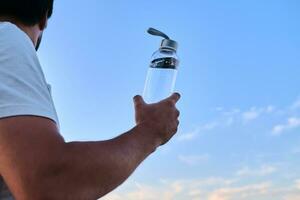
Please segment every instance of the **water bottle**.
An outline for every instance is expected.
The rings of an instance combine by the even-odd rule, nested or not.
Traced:
[[[155,103],[160,101],[170,96],[174,92],[177,74],[179,64],[179,60],[177,54],[176,54],[178,46],[177,42],[171,39],[164,33],[153,28],[149,28],[148,31],[149,34],[157,36],[160,36],[164,38],[161,43],[160,47],[157,51],[153,53],[151,60],[150,66],[148,70],[143,95],[144,100],[148,103]]]

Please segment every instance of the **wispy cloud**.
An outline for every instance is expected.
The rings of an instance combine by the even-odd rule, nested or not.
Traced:
[[[224,110],[224,108],[222,107],[216,107],[214,110],[218,112],[220,112]]]
[[[277,168],[273,166],[268,165],[264,165],[259,168],[255,169],[247,167],[245,167],[237,171],[236,174],[238,176],[264,176],[272,174],[277,171]]]
[[[218,126],[218,123],[214,121],[215,122],[212,122],[205,124],[204,125],[200,127],[200,129],[205,130],[209,131],[207,130],[212,130]]]
[[[255,120],[257,118],[261,115],[262,111],[255,108],[251,108],[250,110],[243,113],[242,112],[242,117],[244,121],[248,122],[249,121]]]
[[[213,120],[212,121],[201,124],[192,131],[184,133],[181,134],[177,137],[178,141],[192,141],[196,138],[202,133],[220,128],[229,127],[235,123],[240,122],[242,121],[247,122],[251,121],[259,117],[260,115],[273,112],[275,109],[275,107],[270,105],[266,107],[260,108],[253,107],[246,111],[242,112],[240,109],[236,108],[230,110],[226,110],[222,107],[218,107],[214,109],[218,112],[219,116],[218,116]]]
[[[243,109],[237,108],[227,109],[224,107],[218,107],[211,109],[216,112],[216,116],[211,120],[201,124],[189,132],[178,134],[177,141],[193,141],[197,138],[202,134],[206,133],[220,130],[233,127],[240,127],[244,129],[245,125],[250,126],[251,122],[255,121],[267,124],[263,126],[265,127],[269,126],[269,132],[273,135],[280,135],[285,132],[296,128],[300,127],[300,118],[295,117],[300,109],[300,98],[294,102],[287,106],[283,108],[278,107],[271,104],[264,106],[253,106],[247,109]],[[281,119],[283,118],[287,118],[285,123],[275,124],[271,124],[270,121],[272,119]]]
[[[117,191],[110,194],[103,198],[105,200],[120,200],[118,199],[127,200],[158,200],[156,199],[165,200],[184,200],[189,199],[193,200],[200,199],[207,199],[211,191],[206,188],[225,187],[229,187],[234,181],[227,179],[215,177],[211,177],[206,179],[192,179],[176,180],[170,181],[163,179],[159,182],[150,185],[150,184],[133,183],[133,186],[131,185],[129,190]]]
[[[272,132],[275,135],[280,135],[286,131],[291,130],[297,128],[299,128],[300,126],[300,118],[292,117],[290,118],[289,118],[285,124],[279,124],[274,126]]]
[[[290,178],[296,181],[290,180],[288,184],[284,183],[276,182],[277,175],[282,167],[278,164],[273,165],[264,164],[256,167],[245,166],[233,172],[231,177],[213,177],[201,179],[186,180],[171,180],[159,181],[149,184],[145,184],[137,183],[133,186],[116,191],[104,198],[104,200],[154,200],[158,199],[165,200],[184,200],[188,199],[193,200],[251,200],[255,199],[274,200],[300,200],[300,179],[291,174]],[[213,131],[242,125],[236,128],[247,128],[254,122],[263,122],[265,127],[271,132],[276,135],[280,135],[287,131],[300,127],[300,118],[297,117],[300,109],[300,99],[284,107],[276,107],[271,105],[263,106],[255,106],[244,109],[237,108],[231,109],[220,107],[214,109],[216,116],[207,122],[202,123],[191,131],[184,134],[179,134],[177,138],[180,141],[193,141],[204,133],[212,133]],[[178,161],[189,166],[197,166],[199,164],[210,161],[210,154],[199,155],[195,154],[188,155],[184,154],[177,155]],[[279,157],[287,154],[275,152],[267,156],[265,155],[261,156],[260,161],[270,160],[269,158]],[[273,124],[272,119],[280,120],[284,123]],[[298,153],[300,152],[298,148],[294,148],[288,152]]]
[[[192,140],[197,137],[200,133],[200,129],[198,128],[196,128],[196,129],[190,132],[179,134],[178,139],[180,141],[188,141]]]
[[[298,194],[287,194],[284,198],[284,200],[299,200],[300,198],[300,194],[298,191]]]
[[[223,108],[220,112],[222,117],[219,117],[220,121],[222,121],[218,123],[221,124],[225,126],[230,126],[234,124],[235,123],[243,123],[253,121],[257,119],[263,115],[265,115],[273,113],[276,109],[274,106],[270,105],[269,105],[265,107],[256,107],[254,106],[248,109],[243,110],[236,108],[229,110],[227,110]]]
[[[210,157],[208,154],[205,154],[201,155],[180,155],[178,156],[178,160],[188,165],[197,165],[204,162],[207,162]]]
[[[281,187],[269,181],[263,181],[246,184],[240,181],[229,179],[211,177],[206,179],[194,179],[176,180],[170,181],[166,180],[158,181],[152,184],[133,183],[127,190],[119,189],[101,199],[106,200],[158,200],[156,199],[165,200],[207,200],[251,200],[255,199],[274,200],[279,200],[283,199],[288,200],[299,200],[295,197],[299,197],[299,190],[293,186],[293,182],[289,185]]]
[[[269,106],[261,107],[255,107],[255,106],[245,110],[244,111],[238,108],[229,109],[227,110],[223,107],[217,107],[212,110],[218,111],[217,112],[217,116],[212,120],[201,124],[192,130],[192,131],[184,133],[178,135],[177,140],[180,141],[192,141],[203,133],[204,133],[218,129],[231,127],[232,125],[237,124],[244,124],[245,122],[249,122],[257,119],[263,115],[271,114],[276,111],[276,108],[272,105],[267,105]]]
[[[265,114],[269,114],[275,111],[275,107],[271,105],[268,106],[260,108],[253,107],[249,110],[242,113],[242,119],[246,122],[248,122],[254,120],[258,118],[262,115]]]
[[[217,122],[209,122],[200,125],[193,130],[193,131],[185,133],[179,134],[177,140],[180,141],[189,141],[193,140],[198,137],[201,133],[203,133],[207,131],[210,131],[216,128],[217,128],[218,124]]]
[[[269,191],[271,187],[271,183],[267,182],[263,183],[261,183],[248,185],[244,186],[237,187],[221,188],[216,190],[209,195],[208,200],[222,200],[241,199],[255,199],[259,198],[262,194],[265,194]]]
[[[292,189],[285,195],[284,200],[299,200],[300,198],[300,179],[294,181],[294,186],[291,187],[295,189]]]
[[[138,182],[134,183],[134,187],[129,191],[121,192],[115,192],[111,194],[110,194],[103,198],[105,200],[120,200],[118,199],[127,200],[154,200],[158,199],[167,200],[171,200],[176,199],[177,196],[183,193],[187,196],[190,191],[186,191],[186,185],[182,184],[184,183],[180,181],[176,181],[170,182],[164,181],[153,185],[137,183]],[[191,195],[195,195],[195,192],[194,194]]]
[[[233,109],[228,111],[228,110],[223,109],[221,114],[225,116],[230,116],[231,117],[237,115],[241,113],[241,110],[237,108],[235,108]]]
[[[296,180],[295,181],[295,188],[297,188],[300,192],[300,179]]]
[[[299,98],[292,104],[291,108],[294,110],[299,109],[300,107],[300,98]]]

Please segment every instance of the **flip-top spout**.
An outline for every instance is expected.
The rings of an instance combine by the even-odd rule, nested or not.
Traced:
[[[158,30],[153,28],[149,28],[147,32],[152,35],[157,36],[163,37],[164,39],[162,40],[160,49],[170,49],[176,51],[177,51],[178,45],[179,44],[175,41],[170,39],[170,37],[164,33]]]

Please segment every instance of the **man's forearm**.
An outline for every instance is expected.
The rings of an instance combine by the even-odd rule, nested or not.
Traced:
[[[103,196],[114,189],[127,179],[130,175],[143,160],[156,149],[158,145],[158,141],[154,141],[151,136],[151,127],[144,124],[142,124],[112,140],[97,142],[75,142],[67,143],[64,148],[64,155],[59,163],[57,170],[53,171],[57,174],[51,174],[46,181],[46,185],[53,186],[55,184],[56,191],[53,193],[57,199],[96,199]]]
[[[21,200],[41,199],[45,200],[49,199],[66,200],[70,199],[87,200],[94,200],[103,196],[114,189],[129,177],[139,164],[160,145],[164,144],[171,139],[173,135],[177,132],[179,111],[176,109],[175,104],[179,99],[179,95],[174,94],[168,98],[156,104],[146,104],[140,95],[134,98],[136,114],[135,118],[138,125],[130,131],[112,140],[97,142],[76,142],[66,143],[59,133],[56,124],[52,121],[46,118],[31,116],[20,116],[7,118],[0,120],[0,148],[1,152],[0,157],[0,174],[13,194],[16,199]]]

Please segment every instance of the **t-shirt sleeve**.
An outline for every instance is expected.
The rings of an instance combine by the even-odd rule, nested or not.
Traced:
[[[0,119],[8,117],[24,115],[38,116],[48,118],[57,123],[57,118],[50,92],[45,81],[42,73],[39,69],[40,65],[35,51],[33,46],[23,33],[9,30],[7,34],[0,31],[1,36],[0,43]]]

